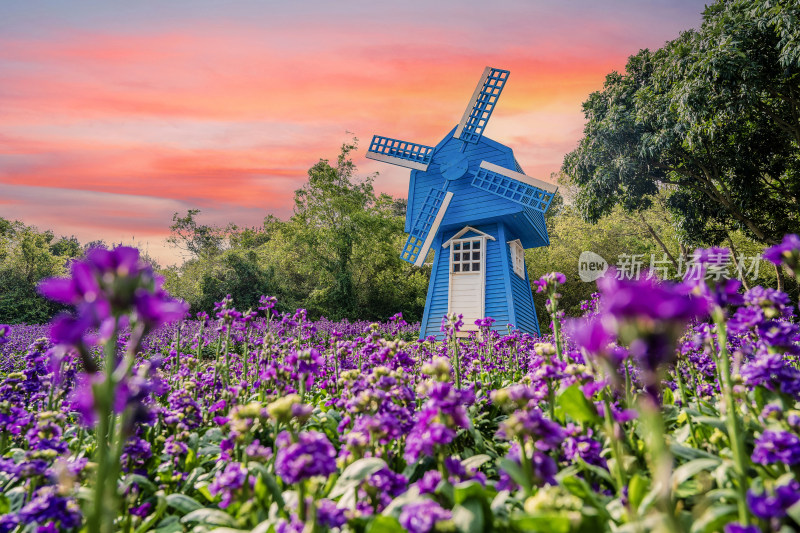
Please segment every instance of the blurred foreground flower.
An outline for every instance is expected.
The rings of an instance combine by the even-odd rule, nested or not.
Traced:
[[[171,298],[162,287],[163,280],[153,272],[151,267],[139,259],[139,252],[136,248],[120,247],[113,250],[95,249],[88,252],[85,259],[72,263],[70,278],[49,278],[39,285],[39,291],[45,296],[60,303],[73,306],[75,312],[59,314],[51,323],[51,337],[56,344],[76,349],[80,354],[85,372],[98,375],[78,377],[78,382],[84,384],[76,390],[75,406],[82,412],[85,424],[97,419],[97,444],[95,454],[97,469],[94,497],[88,515],[87,529],[93,533],[114,531],[117,502],[117,481],[120,471],[120,457],[124,443],[131,434],[133,422],[144,419],[144,401],[151,391],[147,377],[142,375],[132,376],[135,355],[145,334],[166,323],[182,319],[187,311],[186,303]],[[103,375],[97,374],[99,368],[90,352],[90,347],[99,344],[104,346],[105,370]],[[117,339],[124,328],[130,328],[126,351],[122,360],[118,354]],[[118,415],[122,418],[119,422],[111,420]]]

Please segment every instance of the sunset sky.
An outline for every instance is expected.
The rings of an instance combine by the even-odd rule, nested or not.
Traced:
[[[459,120],[485,65],[511,70],[511,75],[485,135],[511,147],[528,175],[547,180],[580,138],[584,120],[580,106],[590,92],[601,88],[606,73],[624,68],[627,57],[642,48],[657,48],[683,30],[700,25],[703,0],[427,1],[307,1],[231,0],[47,1],[0,1],[0,216],[81,239],[140,244],[164,263],[174,263],[178,256],[163,243],[173,213],[199,207],[203,223],[258,225],[269,212],[283,219],[291,215],[293,192],[304,183],[307,169],[321,158],[334,158],[350,131],[362,141],[356,160],[361,176],[380,170],[376,189],[397,196],[406,196],[408,170],[364,159],[364,149],[374,133],[434,146]]]

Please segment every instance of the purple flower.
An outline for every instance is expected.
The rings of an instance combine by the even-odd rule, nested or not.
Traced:
[[[219,505],[222,509],[226,508],[232,503],[233,499],[234,493],[243,487],[247,477],[247,470],[241,463],[235,462],[229,462],[223,471],[217,474],[213,480],[208,486],[209,492],[214,496],[221,494],[222,498]]]
[[[0,345],[4,344],[4,343],[8,342],[8,338],[7,338],[10,332],[10,326],[5,324],[0,324]]]
[[[793,478],[788,484],[775,487],[774,496],[765,491],[759,494],[751,490],[747,491],[747,504],[754,515],[763,520],[779,519],[784,517],[788,508],[795,504],[800,498],[800,482],[794,479]]]
[[[755,463],[764,464],[780,463],[791,465],[800,463],[800,438],[794,434],[786,431],[782,431],[767,430],[756,440],[755,447],[751,457]]]
[[[452,518],[452,513],[448,510],[443,509],[439,504],[431,500],[426,500],[421,502],[408,504],[404,506],[399,518],[401,526],[411,533],[429,533],[438,521],[448,520]]]
[[[33,524],[38,524],[40,528],[59,525],[59,530],[68,530],[78,527],[81,522],[81,514],[77,504],[72,500],[58,495],[56,487],[52,486],[46,486],[37,490],[29,502],[21,508],[18,514],[20,523]]]
[[[291,435],[288,431],[284,431],[277,438],[276,443],[278,449],[275,466],[276,472],[286,483],[293,484],[305,479],[315,476],[328,476],[336,471],[336,451],[323,433],[313,431],[301,432],[298,436],[298,441],[293,443]]]
[[[536,287],[536,293],[551,292],[556,290],[557,286],[566,283],[566,276],[560,272],[551,272],[542,276],[539,280],[535,280],[533,283]]]
[[[568,320],[565,324],[565,333],[580,347],[590,354],[595,355],[600,355],[605,354],[608,350],[609,344],[615,340],[615,336],[605,328],[601,320],[593,317],[591,318],[581,318]]]
[[[749,306],[760,308],[766,318],[775,318],[783,316],[788,311],[787,307],[790,302],[788,295],[773,288],[765,288],[761,286],[756,286],[745,292],[744,297],[745,304]]]
[[[149,513],[153,505],[149,502],[146,502],[139,506],[129,508],[129,513],[140,518],[146,517]]]
[[[501,423],[497,434],[502,439],[513,440],[520,436],[531,439],[537,449],[547,451],[559,447],[566,437],[566,431],[557,423],[545,418],[539,409],[524,409],[515,412],[506,420]]]
[[[800,370],[796,369],[782,354],[763,351],[752,360],[741,367],[741,374],[745,383],[750,386],[762,385],[770,390],[779,391],[797,398],[800,394]]]
[[[317,501],[317,522],[329,528],[341,528],[347,521],[345,514],[345,510],[337,507],[337,504],[331,500],[323,498]]]
[[[737,522],[726,524],[724,528],[724,533],[761,533],[761,529],[756,525],[752,525],[744,526]]]
[[[767,248],[763,254],[764,259],[771,262],[776,265],[785,264],[796,276],[798,273],[798,266],[800,266],[800,237],[796,234],[788,234],[784,236],[783,240],[780,244]]]
[[[531,458],[531,462],[533,479],[530,481],[536,486],[542,486],[546,484],[552,485],[556,485],[555,476],[558,470],[557,465],[553,459],[543,452],[538,451],[534,451]],[[501,470],[496,488],[499,490],[517,490],[519,487],[504,470]],[[518,465],[521,465],[521,450],[518,443],[514,441],[506,458],[512,461]]]
[[[685,323],[694,318],[704,316],[708,310],[707,304],[704,300],[687,295],[680,286],[665,282],[659,282],[654,279],[645,279],[637,281],[619,280],[612,275],[607,275],[597,281],[601,294],[601,310],[604,315],[612,317],[618,321],[643,319],[655,321],[678,322]]]
[[[53,320],[52,335],[55,342],[76,347],[85,352],[84,345],[94,344],[95,340],[89,333],[89,329],[98,328],[102,338],[107,336],[114,324],[114,317],[128,316],[149,331],[165,323],[181,319],[189,307],[183,302],[171,299],[162,288],[162,279],[154,273],[151,267],[139,260],[139,252],[136,248],[118,247],[111,251],[98,248],[88,251],[86,259],[72,262],[70,278],[52,278],[42,281],[37,290],[46,297],[60,303],[74,306],[76,315],[62,315]]]
[[[758,332],[766,344],[774,347],[778,347],[790,350],[794,350],[798,347],[796,345],[800,340],[800,326],[786,322],[774,320],[772,320],[758,324]]]
[[[420,494],[425,494],[434,493],[442,479],[442,474],[437,470],[430,470],[425,473],[420,480],[416,482],[416,486],[417,486]]]
[[[616,331],[620,340],[629,347],[629,353],[641,366],[645,390],[653,402],[657,402],[661,381],[658,371],[661,366],[672,361],[675,357],[677,339],[683,334],[687,323],[691,320],[706,315],[709,305],[707,299],[688,296],[683,287],[666,282],[658,282],[654,279],[645,279],[640,281],[618,280],[611,274],[596,281],[602,295],[601,306],[601,319],[608,329]]]

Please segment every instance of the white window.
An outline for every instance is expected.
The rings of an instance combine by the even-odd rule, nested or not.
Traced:
[[[524,253],[521,243],[518,239],[508,243],[510,247],[512,267],[515,274],[524,280],[525,276]]]
[[[452,243],[451,273],[474,272],[480,272],[482,267],[483,239],[481,238],[458,240]]]

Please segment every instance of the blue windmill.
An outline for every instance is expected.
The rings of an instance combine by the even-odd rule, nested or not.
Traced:
[[[463,314],[465,330],[476,329],[473,321],[486,317],[495,318],[495,328],[504,330],[509,323],[522,331],[539,334],[539,329],[530,284],[524,262],[524,249],[546,246],[549,242],[544,216],[557,189],[552,185],[525,175],[511,149],[482,135],[508,78],[509,71],[486,67],[460,122],[434,147],[378,136],[373,137],[366,157],[412,169],[409,188],[405,231],[410,234],[401,254],[402,259],[416,266],[422,266],[431,249],[435,251],[420,336],[440,336],[441,317],[450,313]]]

